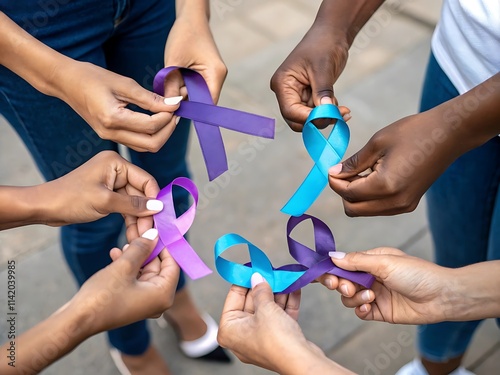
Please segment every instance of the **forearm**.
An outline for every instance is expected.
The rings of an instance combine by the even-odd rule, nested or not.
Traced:
[[[59,53],[40,42],[29,34],[7,17],[4,13],[0,12],[0,65],[3,65],[24,79],[41,92],[52,96],[61,97],[60,90],[58,86],[58,75],[60,70],[73,60]]]
[[[352,44],[356,35],[373,14],[385,0],[324,0],[321,5],[315,21],[316,26],[321,25],[338,38],[344,41],[348,49]]]
[[[42,223],[43,202],[40,196],[40,191],[41,185],[37,186],[29,187],[18,187],[0,186],[0,230],[12,228],[25,225]]]
[[[498,73],[466,93],[446,102],[432,110],[436,112],[440,119],[446,132],[456,138],[456,145],[461,155],[462,154],[483,144],[500,133],[500,73]]]
[[[18,337],[9,337],[7,342],[0,349],[1,353],[9,353],[10,358],[2,354],[0,366],[0,373],[4,375],[15,374],[36,374],[71,351],[84,340],[91,335],[86,326],[87,321],[80,311],[71,307],[71,304],[68,304],[48,318]]]
[[[210,11],[209,0],[176,0],[176,18],[187,16],[196,18],[200,21],[207,21],[210,17]]]
[[[446,320],[457,321],[466,321],[500,317],[500,261],[488,261],[471,265],[453,270],[455,277],[454,277],[451,292],[448,296],[443,296],[444,301],[449,307],[443,310],[449,312],[445,318]]]
[[[286,350],[280,351],[280,364],[278,365],[279,373],[283,375],[322,374],[335,375],[344,375],[353,374],[352,372],[326,357],[324,353],[319,350],[319,348],[312,348],[308,346],[304,346],[301,351],[294,351]]]

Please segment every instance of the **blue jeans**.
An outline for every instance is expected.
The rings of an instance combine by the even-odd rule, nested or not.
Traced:
[[[45,44],[76,60],[89,62],[133,79],[150,90],[155,72],[164,66],[164,45],[170,29],[175,19],[175,2],[162,0],[0,0],[0,9],[18,24]],[[118,150],[116,143],[100,139],[88,124],[61,100],[41,94],[22,79],[4,67],[0,67],[0,112],[10,123],[21,137],[45,179],[50,180],[57,178],[76,168],[101,151],[106,150]],[[62,247],[68,264],[79,284],[84,283],[90,276],[110,263],[109,250],[117,245],[117,241],[123,227],[122,215],[114,214],[92,223],[65,226],[61,230]],[[181,122],[165,146],[157,154],[141,153],[129,150],[132,162],[152,174],[162,188],[178,176],[188,176],[186,157],[189,123]],[[108,332],[110,344],[128,355],[142,354],[148,347],[150,338],[145,321]],[[174,198],[177,210],[188,207],[188,195],[183,190]],[[184,285],[184,276],[180,277],[178,288]]]
[[[429,223],[435,250],[435,260],[438,265],[454,268],[485,261],[500,259],[500,137],[495,137],[483,145],[461,156],[439,177],[426,194]],[[471,321],[469,322],[449,322],[420,326],[418,330],[418,350],[423,357],[434,362],[444,362],[465,353],[475,330],[481,321]],[[424,83],[421,104],[421,111],[425,111],[459,95],[457,91],[431,54]]]

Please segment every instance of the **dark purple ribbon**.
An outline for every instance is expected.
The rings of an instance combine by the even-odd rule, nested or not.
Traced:
[[[287,226],[287,238],[290,254],[299,263],[282,266],[278,268],[274,268],[265,253],[254,245],[239,235],[230,233],[219,238],[215,245],[215,266],[220,275],[229,282],[247,288],[251,287],[250,280],[253,273],[258,272],[267,280],[275,293],[290,293],[307,285],[326,273],[349,280],[370,289],[375,279],[371,274],[358,271],[348,271],[335,266],[328,253],[336,250],[334,237],[327,225],[320,220],[305,213],[299,217],[290,217]],[[298,224],[307,219],[311,219],[313,226],[316,251],[292,239],[290,235],[293,230]],[[235,263],[223,258],[221,254],[233,246],[242,244],[248,246],[251,262],[244,264]]]
[[[273,139],[275,131],[275,123],[274,119],[228,108],[216,106],[213,102],[207,85],[203,77],[194,70],[178,67],[169,67],[161,69],[156,75],[153,84],[154,92],[163,96],[165,79],[169,73],[178,69],[181,73],[188,91],[189,101],[182,101],[179,108],[175,113],[176,115],[193,120],[194,125],[208,172],[209,180],[213,180],[228,169],[227,159],[220,129],[221,127],[251,135]]]

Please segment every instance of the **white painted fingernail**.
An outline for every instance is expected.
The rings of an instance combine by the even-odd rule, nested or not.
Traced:
[[[141,237],[144,238],[151,240],[153,240],[157,238],[158,234],[158,230],[154,228],[150,228],[152,229],[149,229],[145,232],[143,233]]]
[[[155,200],[151,199],[153,200],[148,200],[146,206],[147,209],[153,211],[158,211],[156,212],[162,211],[164,206],[162,201],[158,200]]]
[[[176,126],[180,121],[181,117],[179,116],[178,116],[175,121]]]
[[[174,97],[169,97],[164,99],[164,103],[167,105],[176,105],[180,103],[180,101],[184,98],[181,96],[178,96]]]
[[[344,252],[336,251],[332,251],[334,252],[329,252],[329,256],[332,258],[337,259],[343,259],[346,255],[346,253]]]
[[[253,273],[251,277],[251,285],[253,289],[255,287],[259,284],[265,281],[265,280],[262,275],[261,275],[258,273]]]
[[[129,244],[125,244],[123,247],[122,251],[126,251],[126,250],[129,246]]]

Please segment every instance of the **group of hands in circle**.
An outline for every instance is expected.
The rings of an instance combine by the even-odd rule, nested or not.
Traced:
[[[179,274],[179,267],[165,248],[152,262],[142,267],[158,240],[158,232],[153,227],[152,215],[162,210],[161,202],[154,199],[161,190],[153,177],[112,151],[104,151],[65,176],[38,186],[24,188],[16,193],[30,203],[26,211],[0,215],[0,229],[37,223],[55,226],[93,221],[116,211],[124,215],[128,245],[110,250],[112,263],[92,276],[57,314],[67,316],[78,328],[75,345],[94,334],[147,318],[158,317],[172,305]],[[498,294],[484,283],[484,277],[498,262],[478,264],[458,269],[447,269],[392,248],[379,248],[366,251],[349,253],[334,252],[331,261],[342,269],[369,272],[377,278],[370,290],[332,275],[324,275],[318,281],[329,289],[338,291],[345,306],[353,309],[359,318],[401,324],[419,324],[450,320],[471,320],[499,316],[499,308],[489,296]],[[25,33],[0,12],[4,28],[11,27],[28,47],[30,43],[51,56],[53,74],[30,79],[24,63],[9,66],[9,56],[3,57],[1,63],[25,78],[41,92],[63,99],[104,139],[109,139],[138,151],[156,152],[165,144],[179,120],[175,113],[186,93],[180,74],[174,72],[167,77],[164,97],[148,91],[132,80],[91,64],[73,60],[54,52]],[[391,215],[412,211],[433,181],[462,153],[491,137],[491,132],[480,132],[475,138],[465,131],[456,131],[437,145],[432,155],[412,167],[412,178],[397,171],[400,160],[417,148],[413,139],[428,138],[442,117],[443,108],[401,119],[377,132],[360,151],[330,170],[329,186],[342,197],[347,216]],[[282,373],[308,373],[313,369],[349,373],[346,369],[327,359],[318,347],[306,339],[297,323],[301,293],[275,295],[260,274],[253,274],[251,290],[234,285],[230,289],[221,315],[218,339],[222,346],[230,349],[243,361]],[[313,26],[272,77],[271,88],[276,94],[282,115],[293,130],[300,131],[312,107],[322,104],[338,104],[332,88],[347,62],[349,42],[330,37],[328,20],[318,17]],[[170,33],[165,50],[165,66],[183,66],[197,70],[205,79],[216,104],[227,72],[209,31],[208,22],[197,22],[198,30],[193,29],[190,19],[178,17]],[[127,108],[132,103],[153,114],[140,113]],[[351,117],[349,108],[339,107],[346,121]],[[479,309],[473,300],[485,301]],[[371,174],[359,175],[370,167]],[[318,47],[330,53],[318,53]]]

